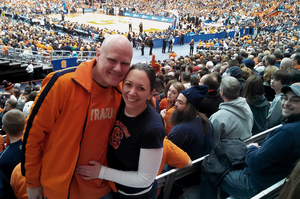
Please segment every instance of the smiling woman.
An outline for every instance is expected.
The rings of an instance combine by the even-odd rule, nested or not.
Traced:
[[[148,65],[139,63],[132,66],[124,80],[122,92],[123,101],[117,114],[116,121],[112,131],[110,135],[107,155],[108,167],[102,165],[96,161],[90,161],[90,166],[78,166],[77,172],[82,175],[82,178],[88,180],[98,178],[114,181],[118,192],[115,194],[115,198],[136,198],[138,195],[140,199],[156,198],[157,192],[157,185],[155,178],[159,168],[162,157],[163,148],[163,140],[165,133],[162,121],[156,111],[147,102],[152,96],[154,92],[154,88],[156,77],[153,69]]]
[[[150,80],[147,73],[143,70],[129,70],[131,71],[126,77],[123,84],[122,95],[126,105],[125,112],[125,114],[129,114],[133,116],[136,116],[143,112],[146,109],[147,105],[146,101],[151,99],[152,95],[153,95],[154,91],[153,87],[151,87]],[[151,75],[155,77],[155,73]]]

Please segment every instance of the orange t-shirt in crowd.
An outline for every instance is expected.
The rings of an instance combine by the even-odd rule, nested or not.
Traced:
[[[10,140],[7,133],[6,134],[6,145],[7,147],[10,143]]]
[[[1,134],[0,136],[0,152],[4,150],[5,146],[4,145],[4,140]]]
[[[19,163],[14,169],[11,176],[10,183],[14,192],[14,193],[17,198],[18,199],[28,199],[27,190],[27,186],[25,182],[25,177],[22,175],[21,170],[21,163]]]
[[[185,167],[188,163],[190,158],[188,154],[180,148],[176,146],[173,142],[169,140],[165,137],[163,143],[163,155],[160,167],[158,172],[158,176],[162,171],[165,165],[166,164],[167,164],[173,167],[181,168]]]
[[[169,55],[169,59],[171,59],[171,57],[175,57],[173,58],[177,57],[177,54],[175,53],[170,53]]]
[[[258,64],[257,57],[256,57],[252,60],[254,60],[256,66]]]
[[[165,130],[167,134],[168,135],[173,127],[172,123],[171,125],[169,121],[169,120],[172,113],[175,109],[173,105],[173,107],[169,109],[168,110],[164,118],[165,124]]]
[[[78,165],[89,165],[89,161],[94,160],[99,162],[103,165],[107,166],[107,160],[106,158],[108,143],[109,136],[114,124],[115,110],[114,87],[103,88],[93,81],[92,89],[91,94],[91,106],[89,110],[89,115],[87,119],[89,121],[82,139],[79,156]],[[104,196],[110,192],[110,188],[107,181],[102,179],[90,180],[85,180],[81,178],[79,174],[75,172],[71,186],[70,193],[70,198],[80,199],[87,198],[100,198]],[[106,96],[105,98],[102,96]]]
[[[199,48],[203,46],[203,42],[199,41],[198,46]]]
[[[300,70],[300,65],[296,65],[296,66],[293,67],[296,68],[299,70]]]
[[[7,46],[4,46],[2,49],[2,54],[5,56],[9,55],[8,54],[8,50],[9,50]]]
[[[156,104],[156,100],[158,100],[154,97],[152,97],[152,102],[154,106],[154,109],[157,110]]]
[[[48,51],[52,51],[53,49],[53,47],[49,45],[47,48]]]
[[[180,148],[176,146],[173,142],[169,140],[165,137],[163,143],[163,155],[160,167],[158,173],[159,176],[164,168],[165,164],[167,164],[173,167],[180,168],[181,168],[185,167],[188,163],[190,158],[189,155]],[[159,187],[157,196],[158,195],[160,194],[161,188],[160,189]]]
[[[160,102],[159,104],[160,110],[167,109],[168,107],[168,102],[167,98],[163,98]]]

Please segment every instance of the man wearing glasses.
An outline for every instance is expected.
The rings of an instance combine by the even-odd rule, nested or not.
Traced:
[[[281,109],[282,107],[282,114],[285,119],[285,123],[280,127],[274,130],[264,139],[260,145],[257,143],[252,143],[247,146],[246,161],[247,166],[242,170],[234,170],[225,175],[219,185],[220,188],[235,198],[249,198],[255,195],[286,177],[289,175],[300,157],[300,81],[290,86],[284,86],[281,88],[282,96]],[[206,197],[210,192],[211,197],[206,198],[216,198],[213,191],[213,187],[206,187]]]

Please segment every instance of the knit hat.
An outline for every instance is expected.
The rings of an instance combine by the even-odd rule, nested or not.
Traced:
[[[236,66],[232,66],[234,67],[231,67],[226,71],[228,75],[229,72],[231,76],[236,77],[241,77],[242,75],[242,69],[241,71],[240,67]]]
[[[181,95],[182,93],[192,105],[198,110],[199,110],[201,103],[204,97],[206,97],[208,94],[208,86],[206,85],[197,85],[192,87],[191,87],[188,89],[181,91]]]
[[[285,94],[286,93],[291,90],[293,93],[299,97],[300,97],[300,82],[296,82],[298,83],[295,83],[290,86],[286,85],[281,88],[281,92]]]
[[[14,85],[10,82],[6,80],[3,81],[5,91],[7,91],[13,88]]]
[[[242,61],[245,65],[245,66],[251,69],[253,69],[255,65],[255,63],[253,59],[245,59]]]

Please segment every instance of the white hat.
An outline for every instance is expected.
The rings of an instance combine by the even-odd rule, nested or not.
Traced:
[[[34,101],[30,101],[26,102],[23,108],[23,113],[25,114],[26,118],[29,114],[31,106],[32,105]]]

